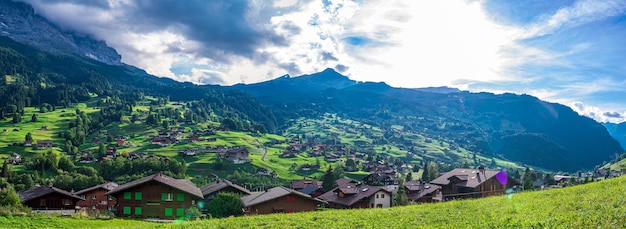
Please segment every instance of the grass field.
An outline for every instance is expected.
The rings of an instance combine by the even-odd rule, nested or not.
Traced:
[[[470,200],[451,201],[443,203],[414,205],[381,209],[327,210],[313,212],[289,214],[277,214],[204,220],[168,224],[116,219],[107,221],[78,219],[55,217],[0,217],[0,227],[7,228],[169,228],[623,228],[626,223],[626,200],[623,196],[626,192],[626,176],[593,183],[552,190],[528,192]]]

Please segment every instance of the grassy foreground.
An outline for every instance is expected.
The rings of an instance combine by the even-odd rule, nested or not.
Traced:
[[[280,214],[207,220],[168,224],[126,220],[84,220],[67,218],[37,217],[14,217],[10,219],[0,217],[0,227],[27,228],[192,228],[623,228],[626,224],[626,176],[600,182],[553,190],[521,193],[473,200],[455,201],[438,204],[429,204],[381,209],[347,210],[331,210],[293,214]]]

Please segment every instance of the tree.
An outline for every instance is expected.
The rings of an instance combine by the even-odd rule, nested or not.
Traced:
[[[398,185],[398,190],[394,198],[395,202],[395,206],[404,206],[408,204],[408,197],[404,188],[404,183],[401,179]]]
[[[322,177],[322,190],[325,192],[327,192],[337,187],[336,180],[337,180],[334,175],[333,172],[332,166],[329,166],[329,167]]]
[[[5,159],[3,164],[1,173],[1,177],[7,178],[8,176],[8,167],[7,160]]]
[[[37,122],[37,115],[35,114],[33,114],[31,118],[31,122]]]
[[[523,174],[522,175],[522,183],[525,191],[526,190],[532,190],[534,189],[534,185],[533,183],[534,181],[532,172],[527,166]]]
[[[412,181],[413,179],[412,174],[410,171],[406,176],[405,180],[408,182],[408,181]]]
[[[74,171],[75,167],[74,163],[69,158],[65,156],[61,156],[59,159],[58,166],[58,168],[64,171],[68,171],[69,172]]]
[[[8,187],[4,188],[0,191],[0,206],[11,206],[15,207],[22,206],[22,202],[18,194],[13,187],[9,185]]]
[[[423,165],[422,171],[423,169],[421,180],[422,180],[426,182],[430,182],[429,170],[428,166],[428,162],[426,160]]]
[[[32,134],[29,132],[28,132],[25,137],[25,141],[29,142],[33,142]]]
[[[219,192],[207,205],[207,212],[213,217],[219,218],[233,216],[238,216],[242,214],[243,205],[240,199],[241,195],[235,193],[227,192]]]
[[[13,116],[12,123],[20,123],[21,121],[21,116],[20,114],[16,112],[17,113],[13,113]]]

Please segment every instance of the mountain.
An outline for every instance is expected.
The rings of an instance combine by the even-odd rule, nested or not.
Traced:
[[[8,0],[0,1],[0,35],[8,37],[18,42],[34,46],[44,51],[56,54],[65,55],[73,55],[93,59],[103,63],[115,65],[121,65],[121,57],[115,49],[108,47],[104,41],[96,41],[85,35],[78,34],[61,30],[59,27],[51,23],[45,18],[36,14],[31,6],[25,3]]]
[[[606,123],[602,123],[607,129],[610,135],[614,138],[620,143],[622,147],[626,147],[626,122],[623,122],[618,124],[605,122]]]
[[[327,69],[321,73],[296,77],[285,77],[262,83],[247,85],[237,85],[233,88],[250,93],[262,103],[271,107],[280,125],[300,117],[314,117],[329,113],[335,113],[345,117],[384,128],[394,126],[402,126],[406,130],[422,133],[435,139],[440,139],[460,146],[482,155],[487,155],[553,170],[572,171],[592,168],[608,160],[617,153],[623,152],[623,148],[613,139],[602,125],[589,118],[581,116],[568,107],[560,104],[546,102],[528,95],[480,93],[446,90],[395,88],[383,83],[361,82],[345,83],[338,86],[328,86],[341,79],[345,79],[338,82],[350,82],[333,71]]]

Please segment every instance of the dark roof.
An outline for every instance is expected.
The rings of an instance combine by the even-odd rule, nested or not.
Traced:
[[[318,187],[310,186],[308,186],[299,191],[305,194],[308,194],[309,195],[317,190],[321,189]]]
[[[88,188],[75,192],[74,194],[78,195],[98,189],[104,189],[108,191],[110,191],[114,189],[119,186],[119,185],[113,182],[111,182],[107,183],[98,185]]]
[[[376,193],[380,191],[384,191],[390,195],[392,193],[383,186],[375,186],[365,185],[361,184],[361,185],[346,187],[338,187],[330,191],[323,194],[317,197],[328,202],[340,204],[346,206],[351,206],[363,199],[369,198]],[[340,197],[337,193],[340,191],[345,193],[344,197]],[[349,191],[349,193],[344,192],[345,191]]]
[[[308,195],[282,186],[278,186],[267,190],[264,192],[256,193],[251,195],[240,197],[244,207],[252,206],[282,197],[287,195],[292,194],[298,195],[304,198],[323,203],[325,203],[324,201],[316,198],[312,198],[312,197]]]
[[[337,185],[340,187],[345,187],[351,185],[357,185],[358,183],[358,182],[351,180],[343,178],[339,178],[341,179],[336,180]]]
[[[30,190],[22,191],[18,193],[20,197],[23,201],[27,201],[31,200],[47,195],[51,193],[58,193],[62,195],[76,199],[82,200],[86,200],[85,199],[64,190],[49,186],[40,186],[38,187]]]
[[[467,187],[474,188],[478,186],[488,180],[495,176],[501,171],[495,170],[485,170],[473,169],[461,168],[457,168],[444,174],[429,183],[443,186],[448,185],[451,179],[457,179],[461,181],[455,185],[461,187]],[[508,176],[508,180],[513,183],[520,183],[512,178],[513,177]]]
[[[188,193],[200,198],[203,198],[202,193],[199,188],[192,183],[187,180],[179,180],[168,176],[161,173],[157,173],[152,175],[141,178],[127,183],[119,186],[116,188],[106,193],[107,195],[111,195],[125,190],[134,187],[138,186],[151,181],[155,181]]]
[[[247,195],[252,194],[249,190],[236,184],[224,179],[219,179],[216,181],[208,184],[201,187],[200,189],[203,196],[207,196],[211,194],[219,191],[227,187],[232,187],[244,193],[249,194]]]
[[[424,183],[420,181],[410,181],[405,183],[404,184],[405,188],[409,190],[407,194],[408,199],[412,200],[416,200],[424,196],[441,189],[441,186],[433,184],[428,183]]]
[[[309,186],[320,187],[320,186],[317,180],[291,180],[291,187],[294,189],[304,189],[304,188]]]

